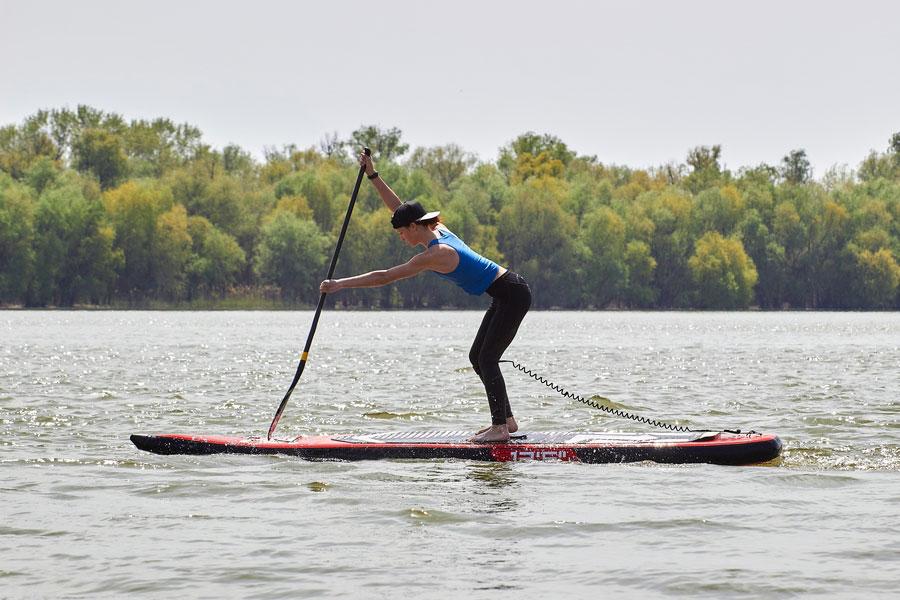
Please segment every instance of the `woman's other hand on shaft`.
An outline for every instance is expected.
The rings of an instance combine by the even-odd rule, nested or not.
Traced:
[[[367,175],[372,175],[375,171],[375,166],[371,156],[367,156],[364,152],[361,152],[359,156],[359,162],[360,166],[364,168]]]
[[[320,283],[320,292],[328,294],[338,291],[341,287],[338,280],[330,279],[329,280],[325,280]]]

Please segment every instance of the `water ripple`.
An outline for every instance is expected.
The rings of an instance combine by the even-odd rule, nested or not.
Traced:
[[[582,396],[600,395],[629,411],[694,427],[738,427],[777,432],[786,444],[783,459],[766,467],[731,468],[699,465],[529,463],[501,464],[454,461],[305,462],[282,456],[158,456],[140,453],[127,440],[135,432],[203,432],[263,436],[296,366],[298,349],[309,325],[310,312],[15,312],[0,322],[0,489],[4,513],[2,587],[9,597],[187,596],[356,598],[419,594],[428,597],[487,597],[501,591],[548,597],[887,596],[900,578],[897,525],[900,429],[896,374],[900,365],[900,316],[893,313],[531,313],[507,355]],[[411,337],[407,313],[324,313],[311,358],[279,428],[279,436],[341,432],[380,433],[404,428],[477,429],[490,421],[483,390],[468,362],[468,347],[482,317],[478,312],[417,312],[415,335]],[[523,430],[586,429],[636,430],[636,424],[590,409],[513,372],[505,372],[512,405]]]

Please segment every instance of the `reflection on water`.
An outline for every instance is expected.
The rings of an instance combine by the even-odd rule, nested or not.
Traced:
[[[478,482],[482,486],[489,489],[501,489],[512,486],[517,484],[516,473],[509,463],[484,463],[472,462],[467,465],[467,479],[471,481]]]

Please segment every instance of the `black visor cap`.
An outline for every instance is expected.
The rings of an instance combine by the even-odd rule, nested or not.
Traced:
[[[440,213],[438,211],[427,213],[420,203],[413,201],[402,203],[394,212],[391,219],[391,223],[394,229],[405,227],[413,223],[431,219],[437,217]]]

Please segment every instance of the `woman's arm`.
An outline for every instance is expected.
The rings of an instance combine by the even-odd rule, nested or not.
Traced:
[[[410,278],[425,269],[417,265],[411,265],[415,258],[404,264],[385,270],[379,270],[355,276],[334,280],[325,280],[320,285],[320,291],[324,293],[332,293],[342,289],[380,287],[401,279]]]
[[[396,280],[390,278],[389,270],[379,270],[355,276],[340,279],[326,280],[320,283],[320,291],[324,293],[332,293],[342,289],[380,287],[388,284]]]
[[[379,287],[389,284],[396,281],[412,277],[424,270],[431,270],[443,273],[451,272],[458,263],[458,256],[453,248],[436,246],[416,255],[406,263],[384,270],[374,271],[360,275],[334,280],[326,280],[320,283],[320,291],[324,293],[331,293],[341,289]]]
[[[392,213],[400,206],[402,202],[393,190],[379,177],[370,180],[374,185],[386,207]],[[364,167],[368,177],[376,172],[373,160],[368,156],[362,153],[359,158],[360,166]]]

